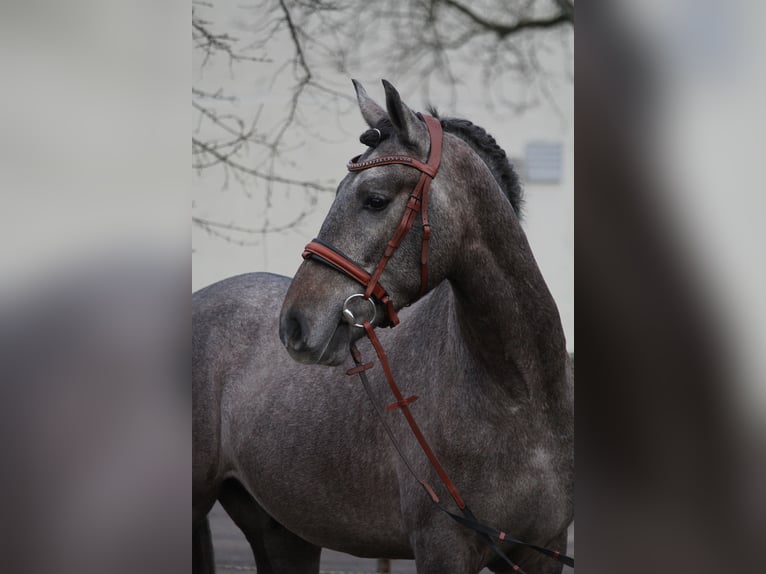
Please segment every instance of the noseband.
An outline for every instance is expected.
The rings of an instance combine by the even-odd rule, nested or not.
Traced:
[[[421,251],[421,284],[418,298],[422,297],[427,289],[427,269],[428,247],[431,232],[427,212],[429,191],[431,182],[436,175],[441,161],[443,132],[439,120],[431,116],[423,115],[430,139],[430,150],[426,164],[413,157],[402,155],[391,155],[379,157],[359,162],[360,156],[353,157],[346,166],[351,173],[376,167],[397,164],[413,167],[421,172],[419,180],[408,200],[401,221],[387,245],[384,253],[371,275],[359,265],[336,248],[316,238],[306,246],[302,255],[304,259],[313,258],[345,274],[362,285],[365,289],[363,297],[368,300],[372,295],[386,307],[386,318],[382,326],[396,326],[399,321],[393,302],[386,290],[380,283],[380,278],[388,262],[414,224],[417,213],[420,211],[423,231]]]

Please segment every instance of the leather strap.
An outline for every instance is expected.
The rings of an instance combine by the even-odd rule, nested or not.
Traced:
[[[361,154],[351,159],[347,164],[348,171],[360,171],[374,167],[398,164],[408,165],[417,169],[433,178],[436,174],[437,170],[431,165],[422,162],[410,156],[399,155],[383,156],[359,162]]]
[[[372,404],[386,431],[392,444],[410,473],[422,486],[437,508],[445,513],[458,523],[477,532],[500,558],[510,566],[512,571],[524,574],[523,570],[509,558],[505,552],[498,546],[496,541],[507,541],[530,548],[552,559],[574,568],[574,559],[555,550],[523,541],[511,536],[506,532],[487,525],[479,521],[462,498],[428,443],[413,416],[408,405],[418,397],[412,396],[405,399],[395,381],[385,352],[370,323],[364,322],[364,329],[374,348],[396,402],[387,406],[386,410],[401,410],[423,451],[452,496],[462,515],[455,514],[443,505],[431,485],[419,477],[399,446],[383,411],[375,399],[365,372],[372,367],[372,363],[363,363],[361,354],[355,345],[351,345],[352,358],[357,366],[347,371],[348,376],[358,375]]]
[[[363,324],[366,333],[376,352],[392,392],[413,433],[424,452],[440,478],[447,488],[456,504],[461,509],[465,508],[465,503],[425,438],[413,416],[406,400],[397,385],[392,374],[386,353],[369,322]]]
[[[380,278],[387,264],[413,226],[416,216],[420,212],[423,229],[423,233],[420,262],[421,268],[421,284],[418,299],[426,293],[428,282],[427,262],[431,229],[427,214],[428,194],[431,182],[438,172],[441,160],[443,141],[443,132],[439,120],[431,116],[423,115],[430,138],[430,148],[428,160],[424,163],[412,157],[404,155],[395,155],[383,156],[359,162],[359,156],[354,157],[347,165],[348,170],[354,172],[381,166],[400,164],[416,168],[422,173],[407,202],[402,219],[387,244],[383,255],[377,264],[371,275],[339,250],[316,238],[306,246],[303,253],[303,259],[314,257],[350,277],[365,287],[364,298],[374,297],[386,307],[387,320],[381,325],[394,327],[399,323],[393,302],[380,282]]]
[[[302,257],[306,259],[315,256],[319,261],[328,265],[345,274],[359,283],[366,288],[365,297],[373,296],[385,306],[388,323],[384,322],[384,326],[395,326],[400,322],[392,301],[383,286],[377,280],[373,283],[369,274],[349,258],[324,242],[315,239],[304,247]]]

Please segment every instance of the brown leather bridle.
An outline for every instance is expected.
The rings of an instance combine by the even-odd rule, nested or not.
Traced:
[[[353,157],[347,165],[348,170],[354,172],[381,166],[399,164],[413,167],[421,172],[418,183],[410,195],[402,218],[372,275],[338,249],[319,239],[314,239],[306,246],[302,255],[304,259],[315,259],[343,273],[364,287],[364,293],[349,296],[344,303],[343,316],[352,325],[363,327],[367,336],[372,344],[396,401],[386,407],[387,411],[400,409],[425,455],[461,511],[461,515],[453,513],[443,505],[430,484],[418,476],[398,445],[393,432],[375,398],[365,372],[374,366],[373,362],[364,363],[357,347],[352,342],[351,353],[356,366],[346,371],[349,376],[358,375],[392,443],[409,471],[421,484],[436,506],[460,524],[477,532],[490,546],[515,572],[524,573],[497,545],[497,541],[508,541],[531,548],[555,560],[574,567],[574,560],[558,551],[521,541],[502,531],[480,522],[466,504],[430,446],[411,413],[409,406],[418,396],[404,397],[395,381],[387,356],[374,330],[373,323],[375,316],[358,324],[354,313],[347,309],[348,300],[360,296],[369,301],[372,296],[386,308],[386,318],[379,325],[393,327],[400,323],[390,296],[380,282],[380,278],[388,262],[414,224],[417,213],[420,212],[423,230],[421,253],[421,283],[418,299],[427,291],[427,264],[430,229],[427,212],[430,183],[437,175],[441,160],[443,133],[440,121],[432,116],[422,115],[430,135],[430,152],[426,163],[406,155],[389,155],[359,162],[360,156]]]
[[[381,166],[399,164],[413,167],[421,172],[419,180],[409,197],[401,220],[372,274],[369,273],[339,250],[321,240],[314,239],[306,246],[302,255],[304,259],[315,258],[345,274],[366,288],[362,297],[367,300],[373,295],[386,309],[386,319],[380,325],[392,327],[398,325],[399,320],[390,296],[380,282],[380,278],[388,262],[412,227],[418,212],[420,211],[423,231],[421,251],[421,283],[418,298],[422,297],[427,290],[428,276],[427,269],[428,249],[431,232],[428,220],[428,194],[431,182],[438,172],[442,153],[443,131],[439,120],[431,116],[422,115],[430,136],[430,152],[426,163],[407,155],[391,155],[379,157],[359,162],[360,156],[353,157],[347,164],[348,171],[355,172]]]

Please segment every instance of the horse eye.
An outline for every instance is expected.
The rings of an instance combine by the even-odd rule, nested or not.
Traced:
[[[364,207],[366,209],[377,211],[383,210],[389,203],[388,199],[384,197],[376,195],[371,195],[365,200]]]

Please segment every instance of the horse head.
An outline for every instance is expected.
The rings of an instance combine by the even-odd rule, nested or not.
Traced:
[[[425,218],[413,217],[413,224],[380,272],[377,282],[385,288],[386,302],[374,296],[354,298],[344,305],[351,295],[364,293],[365,287],[326,261],[310,257],[303,262],[295,275],[284,302],[280,319],[280,337],[292,357],[300,362],[338,365],[347,358],[349,345],[364,334],[364,330],[344,319],[344,310],[351,306],[351,317],[362,316],[373,325],[396,323],[395,312],[413,302],[444,279],[449,271],[450,253],[460,245],[460,233],[455,231],[465,227],[460,209],[461,195],[457,190],[463,188],[457,163],[461,163],[459,152],[454,158],[457,139],[444,136],[439,172],[432,170],[423,200],[432,229],[431,240],[424,243]],[[329,246],[342,259],[373,276],[389,243],[404,219],[407,209],[415,203],[412,196],[429,169],[426,164],[436,144],[424,118],[404,104],[395,88],[384,80],[386,110],[371,99],[361,85],[354,81],[359,108],[370,129],[362,134],[361,141],[369,145],[368,149],[349,164],[349,172],[339,184],[334,201],[313,245]],[[381,160],[384,158],[414,159],[421,167]],[[421,260],[427,255],[427,280]],[[441,127],[437,127],[440,149],[442,144]]]

